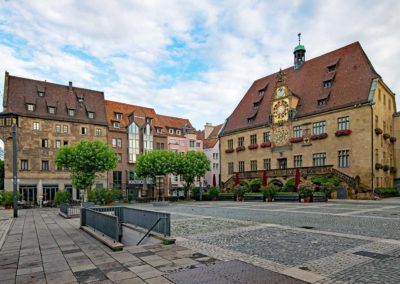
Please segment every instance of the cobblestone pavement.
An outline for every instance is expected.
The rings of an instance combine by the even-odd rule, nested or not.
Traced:
[[[172,232],[177,238],[177,243],[215,258],[227,261],[238,260],[300,279],[312,283],[400,283],[400,198],[391,198],[379,201],[334,201],[326,203],[316,203],[306,204],[302,203],[220,202],[189,202],[172,204],[161,208],[150,205],[138,204],[132,206],[168,212],[172,212]]]
[[[6,237],[6,235],[13,220],[12,221],[13,214],[13,210],[6,210],[1,208],[0,211],[0,249],[1,249]]]

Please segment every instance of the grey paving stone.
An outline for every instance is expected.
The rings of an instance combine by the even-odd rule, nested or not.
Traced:
[[[74,275],[70,270],[66,270],[66,271],[57,272],[53,273],[46,273],[46,279],[48,284],[60,284],[69,283],[73,282],[77,280]]]
[[[79,282],[87,282],[98,281],[107,280],[106,276],[104,275],[102,271],[97,268],[95,269],[82,271],[76,272],[74,274],[78,281]]]
[[[103,271],[106,276],[112,281],[114,282],[126,279],[128,279],[137,277],[136,274],[135,274],[126,268],[122,267],[118,267],[120,268],[111,268],[113,269]]]

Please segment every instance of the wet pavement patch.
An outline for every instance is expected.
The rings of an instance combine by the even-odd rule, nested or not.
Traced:
[[[164,276],[173,282],[178,284],[183,283],[199,284],[203,283],[212,284],[220,284],[237,283],[235,284],[247,283],[258,284],[265,283],[278,284],[276,283],[295,284],[307,283],[300,280],[265,269],[237,260],[232,260],[234,261],[220,262],[214,265],[186,270],[181,272],[177,272]]]
[[[372,258],[377,259],[384,259],[392,257],[392,256],[384,254],[382,254],[366,251],[357,251],[359,252],[355,252],[352,254],[363,256]]]
[[[132,253],[134,256],[139,257],[143,257],[153,255],[155,255],[155,253],[148,251],[145,252],[133,253]]]
[[[105,280],[107,279],[105,275],[97,268],[96,269],[92,269],[83,271],[75,272],[74,274],[75,276],[79,282],[94,281],[100,281]]]

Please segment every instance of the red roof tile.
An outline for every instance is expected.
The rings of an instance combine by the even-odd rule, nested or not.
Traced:
[[[357,103],[367,102],[371,86],[373,79],[380,77],[374,69],[359,43],[360,42],[356,42],[349,45],[307,61],[303,65],[300,69],[296,70],[292,67],[282,70],[286,73],[287,79],[287,85],[293,94],[300,98],[296,116],[299,117],[315,114]],[[276,72],[263,78],[256,80],[252,85],[228,119],[224,131],[226,133],[233,132],[239,130],[267,124],[271,113],[271,100],[274,90]],[[257,114],[252,123],[248,123],[248,118],[254,114],[254,102],[259,99],[258,91],[266,86],[264,97],[260,102]],[[332,87],[329,89],[330,93],[326,93],[327,89],[323,89],[323,81],[327,79],[333,79]],[[329,99],[324,106],[317,106],[319,99],[328,97],[329,94]],[[336,70],[331,74],[328,73],[328,66],[337,63]]]
[[[213,130],[210,134],[208,138],[203,140],[203,149],[208,149],[213,148],[218,141],[219,140],[218,135],[218,134],[221,129],[223,125],[221,124],[216,126],[215,126]]]

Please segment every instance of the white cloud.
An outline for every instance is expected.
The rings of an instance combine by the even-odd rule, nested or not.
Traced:
[[[0,43],[1,71],[8,70],[14,75],[55,81],[61,83],[72,81],[85,87],[98,89],[105,92],[106,98],[153,107],[160,113],[190,118],[196,127],[202,127],[205,122],[222,123],[235,107],[254,80],[291,65],[293,48],[297,42],[297,32],[302,32],[308,58],[317,56],[355,41],[360,41],[372,63],[395,93],[400,89],[399,72],[396,64],[400,55],[399,19],[396,14],[400,9],[400,2],[394,0],[381,2],[377,5],[372,1],[353,0],[339,1],[263,1],[249,0],[203,1],[193,2],[180,0],[168,1],[157,0],[141,1],[74,1],[70,0],[50,1],[13,1],[5,1],[0,11],[0,29],[22,39],[22,49],[17,49],[21,44]],[[201,60],[207,68],[193,73],[191,60]],[[174,69],[175,73],[160,73],[160,65]],[[175,39],[185,44],[182,48],[172,48]],[[78,53],[71,54],[64,51],[67,45]],[[79,51],[85,52],[86,56],[80,56]]]

